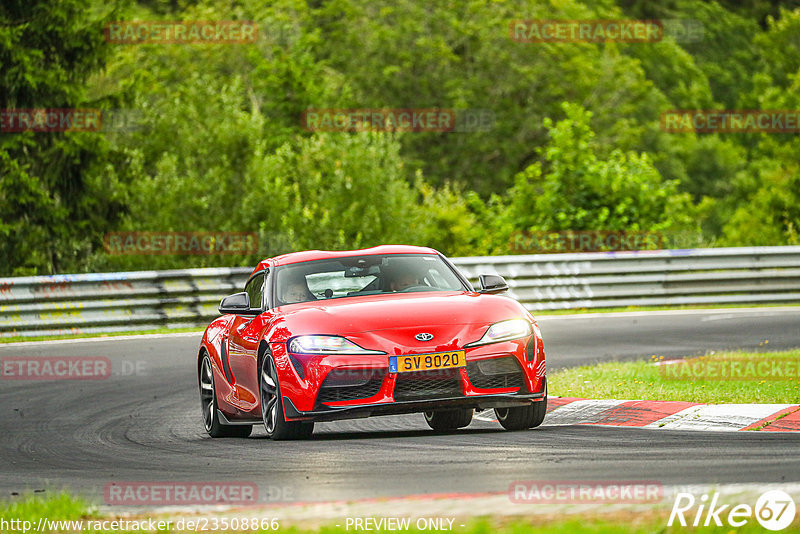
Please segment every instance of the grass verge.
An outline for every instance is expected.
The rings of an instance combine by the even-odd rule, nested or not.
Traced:
[[[555,396],[606,399],[682,401],[704,403],[800,403],[800,381],[797,376],[800,359],[800,349],[786,351],[766,353],[738,352],[721,352],[684,360],[684,364],[665,365],[663,356],[651,356],[650,361],[628,362],[610,362],[558,371],[548,375],[549,394]],[[741,375],[728,379],[722,369],[731,369],[732,363],[738,363]],[[776,369],[784,370],[784,376],[776,376]],[[767,376],[758,370],[768,370]],[[786,376],[793,370],[795,376]],[[710,377],[713,372],[717,377]]]
[[[8,522],[13,519],[22,522],[27,521],[34,525],[38,525],[40,518],[64,520],[79,520],[97,516],[89,512],[89,505],[87,501],[73,496],[65,492],[61,492],[52,496],[44,497],[29,495],[9,503],[0,503],[0,519]],[[22,529],[14,530],[7,525],[0,525],[0,532],[22,532]]]
[[[554,315],[566,315],[600,313],[637,312],[658,311],[697,310],[734,309],[767,308],[794,307],[800,308],[800,303],[793,302],[779,303],[745,304],[714,304],[692,305],[666,306],[635,306],[604,308],[584,308],[557,310],[540,310],[531,313],[536,317]]]
[[[118,332],[100,333],[67,334],[51,336],[15,337],[4,337],[0,338],[0,343],[10,343],[40,341],[77,339],[90,338],[100,338],[152,334],[165,334],[195,332],[202,334],[204,327],[171,328],[165,327],[164,328],[144,330],[122,331]]]
[[[620,510],[603,513],[594,512],[566,515],[538,515],[534,517],[484,517],[454,522],[452,532],[463,534],[573,534],[661,533],[665,534],[695,532],[718,534],[734,532],[730,526],[718,527],[667,527],[668,509],[655,509],[650,511],[628,511]],[[96,530],[91,528],[92,523],[117,519],[110,516],[103,516],[93,512],[87,502],[66,493],[62,493],[49,497],[29,496],[13,503],[0,503],[0,521],[3,533],[12,534],[35,531],[39,534],[55,532],[76,532],[122,534],[149,532],[177,533],[182,532],[171,528],[163,530]],[[343,526],[328,525],[315,528],[306,528],[280,523],[278,530],[247,530],[249,534],[281,532],[295,534],[343,534],[360,530]],[[73,521],[72,526],[59,529],[45,528],[36,531],[40,518],[45,518],[51,521]],[[738,527],[734,531],[744,533],[765,531],[752,517],[743,527]],[[412,518],[410,529],[394,530],[369,529],[374,532],[438,532],[438,530],[418,530]],[[780,532],[792,534],[800,533],[800,515],[795,521]],[[127,516],[128,519],[147,520],[147,516]],[[31,525],[26,531],[20,526],[27,520]],[[83,530],[78,530],[75,521],[82,521]],[[215,530],[216,533],[235,532],[227,530]],[[164,518],[152,517],[156,521]]]

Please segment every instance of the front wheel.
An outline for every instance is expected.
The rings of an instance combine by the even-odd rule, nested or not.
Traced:
[[[208,354],[205,353],[201,362],[199,379],[200,385],[201,408],[203,414],[205,431],[213,438],[228,437],[248,437],[251,433],[252,429],[252,425],[225,425],[220,422],[217,412],[217,401],[211,360]]]
[[[440,410],[425,412],[424,415],[427,423],[434,431],[449,431],[468,426],[472,422],[473,409],[467,409]]]
[[[271,355],[267,353],[262,363],[259,381],[260,385],[260,395],[262,418],[268,437],[274,440],[287,440],[308,439],[313,432],[314,422],[290,422],[285,419],[276,366]]]
[[[507,430],[523,430],[540,426],[544,419],[547,408],[547,398],[545,394],[544,400],[532,403],[527,406],[508,408],[495,408],[495,413],[500,424]]]

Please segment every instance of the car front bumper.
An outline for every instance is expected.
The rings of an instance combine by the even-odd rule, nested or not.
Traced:
[[[416,413],[435,410],[442,410],[462,408],[472,408],[480,411],[495,408],[505,408],[529,405],[534,402],[540,402],[545,400],[547,390],[545,377],[542,381],[542,391],[534,393],[505,393],[468,396],[459,396],[431,399],[425,399],[368,404],[337,406],[331,406],[323,405],[312,411],[299,411],[288,396],[283,397],[284,410],[286,418],[290,420],[329,421],[363,418],[381,415],[394,415]]]

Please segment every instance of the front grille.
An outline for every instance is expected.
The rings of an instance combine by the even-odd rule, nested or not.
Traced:
[[[321,386],[317,399],[319,403],[365,399],[376,395],[381,389],[386,370],[356,369],[354,370],[334,370],[329,373]]]
[[[514,357],[502,357],[483,360],[473,361],[467,362],[467,371],[469,379],[475,388],[482,389],[509,388],[520,388],[523,384],[523,377],[522,370]]]
[[[443,398],[463,395],[461,384],[460,375],[457,369],[450,370],[398,373],[394,394],[395,401]]]

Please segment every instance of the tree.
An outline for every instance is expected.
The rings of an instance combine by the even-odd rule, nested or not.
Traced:
[[[279,236],[287,250],[270,250],[276,252],[310,249],[349,249],[388,243],[419,243],[420,230],[415,195],[408,183],[403,162],[399,154],[399,143],[388,134],[374,133],[347,134],[341,133],[320,133],[285,144],[268,156],[254,159],[248,171],[247,194],[241,206],[241,219],[258,225],[261,233],[268,241]]]
[[[118,218],[124,209],[114,185],[105,181],[99,171],[101,162],[114,161],[101,132],[0,132],[0,259],[0,274],[42,274],[79,269],[83,258],[91,251],[93,238],[104,226]],[[47,108],[93,108],[99,104],[86,99],[85,81],[92,73],[101,69],[108,54],[108,47],[103,41],[103,18],[92,14],[81,0],[66,0],[55,3],[42,0],[9,0],[0,6],[0,110]]]
[[[420,133],[403,137],[403,158],[411,169],[422,169],[428,181],[437,187],[449,182],[480,193],[483,198],[502,193],[512,184],[514,175],[537,159],[536,147],[546,143],[547,132],[542,126],[543,117],[560,118],[562,101],[579,102],[591,111],[610,152],[612,144],[626,149],[642,143],[641,119],[646,118],[657,126],[659,106],[664,102],[663,95],[647,81],[638,61],[622,54],[617,46],[582,42],[546,43],[515,42],[509,36],[509,22],[515,19],[620,19],[623,13],[608,2],[598,6],[576,1],[558,2],[558,6],[531,0],[519,3],[476,1],[453,2],[404,0],[361,2],[350,0],[333,0],[314,10],[313,18],[322,38],[314,53],[346,76],[353,94],[346,107],[446,108],[489,111],[494,122],[484,131]]]
[[[644,231],[665,232],[674,237],[693,228],[691,217],[691,204],[687,195],[678,193],[675,181],[663,180],[647,155],[615,150],[606,158],[598,157],[590,124],[591,113],[576,104],[563,103],[563,110],[567,118],[556,123],[546,119],[544,124],[549,133],[549,142],[541,151],[545,163],[535,163],[516,176],[515,183],[508,196],[508,207],[499,220],[501,236],[510,236],[512,231],[557,230]]]

